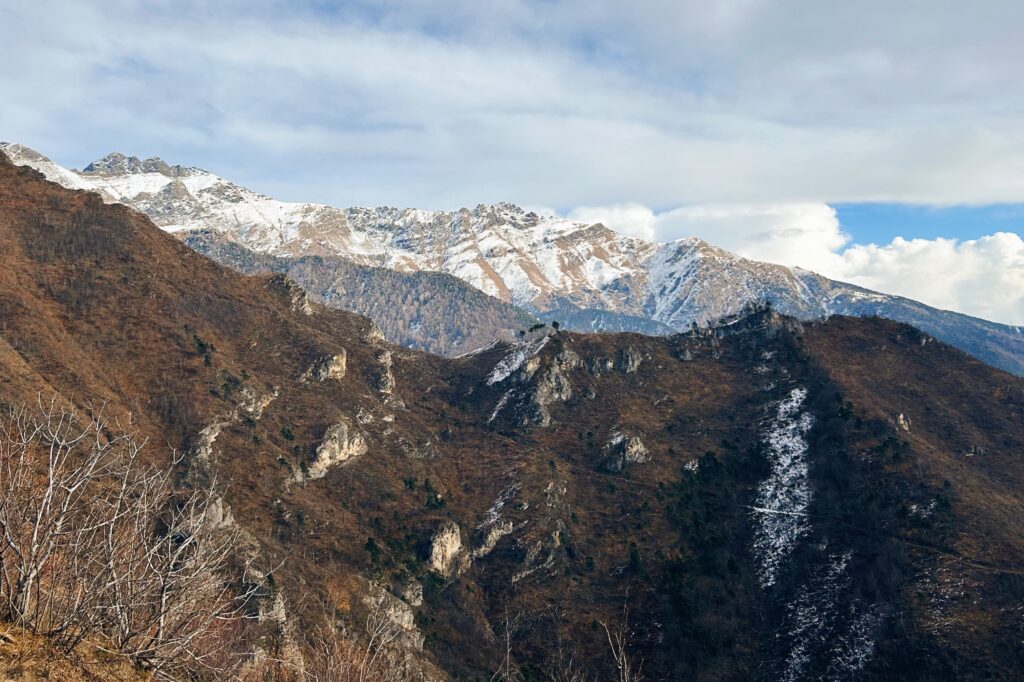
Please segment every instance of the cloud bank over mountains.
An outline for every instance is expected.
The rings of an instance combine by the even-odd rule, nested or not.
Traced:
[[[0,120],[4,135],[58,155],[64,163],[84,163],[115,148],[137,154],[184,158],[283,199],[324,201],[336,205],[411,205],[441,208],[506,200],[563,207],[635,202],[654,207],[720,203],[896,201],[947,204],[1024,201],[1024,91],[1019,86],[1024,5],[1011,1],[983,3],[966,12],[961,3],[870,1],[852,4],[762,0],[611,2],[505,0],[501,2],[293,2],[288,0],[143,2],[139,0],[43,0],[0,8],[5,34],[0,87],[7,96]]]
[[[640,204],[582,207],[569,211],[568,217],[588,222],[601,222],[623,233],[663,242],[692,235],[748,258],[807,268],[834,279],[850,282],[870,289],[905,296],[938,307],[1016,325],[1024,325],[1024,241],[1018,233],[998,232],[972,240],[895,238],[888,244],[851,244],[833,208],[824,203],[799,203],[795,204],[703,205],[679,208],[658,213]]]

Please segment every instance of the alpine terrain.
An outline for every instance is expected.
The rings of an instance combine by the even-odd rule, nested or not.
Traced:
[[[649,334],[666,334],[715,323],[752,303],[771,302],[778,311],[807,321],[832,315],[875,316],[906,322],[999,368],[1024,375],[1024,333],[1018,328],[933,308],[917,302],[830,280],[809,271],[743,259],[695,238],[660,244],[621,235],[601,224],[586,224],[525,211],[508,203],[453,211],[431,211],[385,207],[341,209],[319,204],[278,202],[201,169],[169,165],[157,158],[142,160],[114,152],[78,171],[70,170],[19,144],[0,143],[14,163],[30,165],[65,187],[95,191],[109,202],[125,202],[205,254],[246,272],[269,270],[288,273],[319,301],[371,315],[391,341],[452,355],[468,352],[498,337],[511,338],[530,315],[580,331],[632,331]],[[402,280],[369,267],[384,267],[399,273],[446,273],[509,306],[475,295],[445,278]],[[368,282],[374,282],[376,304],[364,300]],[[407,322],[398,325],[392,318],[398,310]],[[383,276],[396,288],[376,286]],[[396,293],[413,287],[418,296]]]
[[[801,321],[782,310],[814,316],[838,306],[893,306],[960,331],[991,329],[991,348],[1009,348],[1016,332],[777,267],[743,261],[694,240],[660,246],[498,205],[451,214],[281,205],[200,171],[114,156],[77,174],[31,158],[53,181],[0,155],[0,395],[4,408],[58,405],[85,420],[104,415],[90,442],[101,449],[125,429],[137,435],[145,461],[171,463],[181,500],[195,481],[217,481],[219,491],[187,531],[172,522],[190,509],[184,501],[132,531],[171,552],[170,577],[194,570],[193,538],[224,532],[241,574],[203,584],[212,595],[240,594],[250,617],[235,627],[197,613],[187,624],[216,646],[179,679],[215,678],[230,665],[232,678],[346,680],[618,680],[1018,679],[1024,656],[1024,379],[987,365],[907,324],[870,316]],[[453,359],[393,345],[366,317],[320,304],[278,269],[249,277],[206,258],[167,233],[210,230],[267,258],[348,258],[360,265],[449,272],[496,296],[538,312],[567,306],[648,317],[687,330],[659,337],[541,328]],[[60,623],[49,636],[65,652],[95,641],[109,657],[124,649],[132,614],[159,608],[168,595],[134,606],[103,588],[103,607]],[[6,540],[0,547],[0,595],[28,595],[2,606],[30,625],[44,620],[14,568],[25,563]],[[2,481],[14,456],[37,453],[4,415]],[[44,586],[54,571],[74,572],[84,554],[64,554],[30,577]],[[46,593],[54,613],[93,594],[60,588]],[[154,642],[169,639],[162,616],[148,632]],[[1,529],[7,538],[32,537],[21,523]],[[127,565],[143,574],[162,553]],[[0,642],[0,664],[9,675],[10,646]],[[770,293],[776,307],[743,304]],[[3,499],[0,511],[8,519],[16,499]],[[60,499],[72,489],[41,488]],[[152,661],[144,645],[132,660]]]

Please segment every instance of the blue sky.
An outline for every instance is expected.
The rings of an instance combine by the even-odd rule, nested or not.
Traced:
[[[374,2],[300,2],[296,0],[41,0],[0,4],[0,93],[0,138],[28,144],[67,166],[80,166],[112,150],[200,166],[280,199],[350,205],[389,205],[446,208],[505,200],[607,223],[626,233],[663,240],[694,234],[753,258],[782,262],[993,319],[1024,324],[1024,252],[1019,215],[1024,196],[1024,95],[1019,66],[1024,60],[1024,2],[993,0],[966,5],[949,0],[837,3],[803,0],[494,0],[378,0]]]
[[[971,206],[952,206],[948,207],[908,204],[864,203],[834,204],[843,230],[850,235],[853,243],[887,243],[896,237],[933,239],[940,237],[949,237],[964,240],[974,239],[999,231],[1024,234],[1024,203]]]

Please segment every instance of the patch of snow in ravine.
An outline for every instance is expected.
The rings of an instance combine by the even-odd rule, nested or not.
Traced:
[[[521,488],[521,484],[516,482],[512,482],[500,492],[498,496],[492,505],[485,514],[485,518],[477,527],[477,529],[482,529],[495,524],[501,519],[501,512],[505,505],[512,500]]]
[[[828,672],[829,679],[851,679],[864,668],[871,659],[875,650],[875,633],[883,617],[877,608],[869,608],[855,616],[850,624],[845,636],[840,638],[835,648]]]
[[[755,524],[754,550],[759,567],[758,573],[762,587],[767,588],[775,584],[780,566],[791,553],[799,539],[808,531],[809,523],[806,517],[806,511],[811,499],[811,493],[806,456],[808,447],[806,436],[813,423],[813,417],[802,408],[808,394],[805,388],[794,388],[785,399],[778,403],[775,415],[769,422],[762,437],[771,467],[771,473],[759,486],[753,513]]]
[[[849,600],[851,577],[849,569],[851,553],[846,552],[841,555],[830,555],[826,564],[817,568],[811,578],[797,593],[793,601],[786,605],[783,624],[776,636],[786,644],[778,680],[789,682],[810,678],[811,673],[808,669],[816,659],[828,661],[825,679],[854,679],[870,660],[875,650],[875,632],[882,618],[879,609]]]
[[[506,405],[510,397],[513,393],[515,389],[510,389],[504,394],[502,396],[493,411],[487,422],[489,424],[495,420],[501,411]]]
[[[517,344],[509,355],[504,358],[493,368],[486,381],[488,386],[502,381],[517,370],[531,357],[537,354],[547,342],[549,337],[545,336],[543,338],[533,341]]]
[[[787,682],[801,680],[806,667],[813,655],[815,650],[827,636],[834,625],[833,621],[839,604],[839,596],[850,580],[846,569],[850,556],[846,554],[832,559],[797,596],[795,600],[786,606],[785,625],[776,636],[789,640],[789,645],[779,680]]]

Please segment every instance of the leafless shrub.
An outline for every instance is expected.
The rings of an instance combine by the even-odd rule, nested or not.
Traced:
[[[408,682],[425,679],[410,659],[408,653],[395,643],[403,631],[388,615],[385,595],[372,599],[364,624],[363,631],[356,636],[349,636],[335,628],[318,628],[306,640],[306,678],[312,682]]]
[[[549,662],[545,670],[546,677],[552,682],[589,682],[591,677],[582,663],[572,651],[568,651],[560,645],[553,660]]]
[[[104,499],[108,520],[103,539],[107,585],[103,600],[104,628],[114,649],[146,668],[171,677],[187,671],[206,670],[223,673],[223,640],[237,630],[231,623],[245,617],[245,609],[257,587],[240,588],[226,581],[238,541],[238,529],[232,525],[220,525],[217,512],[221,503],[214,484],[194,485],[183,494],[175,489],[171,468],[140,467],[134,452],[131,459],[120,468],[117,492]]]
[[[226,580],[234,555],[238,529],[222,522],[215,484],[190,480],[185,487],[174,486],[174,463],[164,468],[143,463],[141,453],[144,443],[123,431],[110,435],[101,415],[85,417],[56,403],[40,400],[35,409],[15,408],[0,418],[0,615],[36,633],[47,635],[61,648],[69,649],[93,634],[103,646],[166,679],[200,675],[223,677],[241,664],[245,654],[240,623],[256,587],[243,588]]]
[[[502,659],[500,664],[491,678],[491,682],[517,682],[522,679],[522,675],[518,668],[515,664],[512,655],[512,621],[506,609],[504,621],[503,636],[504,649],[502,653]]]
[[[643,662],[635,662],[630,653],[633,636],[629,623],[628,595],[624,603],[621,621],[610,628],[607,624],[601,621],[616,668],[616,677],[619,682],[641,682],[643,678],[642,674]]]
[[[96,500],[102,493],[100,483],[110,472],[118,451],[129,445],[126,439],[104,437],[96,419],[80,427],[74,414],[53,402],[46,404],[40,401],[39,409],[13,408],[0,421],[0,600],[1,615],[35,633],[50,636],[59,647],[70,647],[96,629],[95,609],[97,597],[105,581],[100,568],[102,557],[96,547],[105,523]]]

